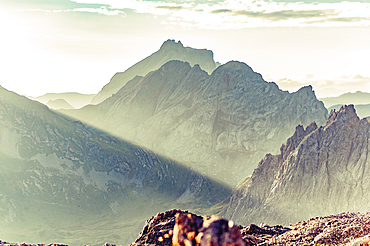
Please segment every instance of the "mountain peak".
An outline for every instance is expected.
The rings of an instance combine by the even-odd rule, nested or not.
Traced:
[[[200,68],[210,74],[219,66],[219,63],[215,63],[212,51],[205,49],[197,49],[189,47],[184,47],[180,40],[178,42],[169,39],[163,43],[159,50],[126,70],[125,72],[115,74],[110,81],[91,101],[92,104],[98,104],[111,96],[117,92],[129,81],[138,76],[145,76],[150,72],[156,70],[169,61],[174,60],[184,61],[189,63],[191,67],[199,63]]]
[[[180,40],[177,42],[174,40],[169,39],[165,41],[160,48],[160,50],[164,49],[173,48],[184,48],[184,47]]]
[[[344,121],[357,122],[360,120],[356,113],[356,111],[353,104],[349,105],[345,105],[343,106],[337,111],[336,112],[335,108],[329,117],[327,122],[327,126],[334,122],[335,121]]]

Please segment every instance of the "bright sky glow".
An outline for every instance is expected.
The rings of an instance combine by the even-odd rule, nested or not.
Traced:
[[[123,0],[3,0],[0,4],[0,30],[2,34],[0,64],[1,68],[0,85],[21,94],[35,96],[51,92],[62,92],[75,91],[83,93],[97,93],[110,79],[116,73],[124,70],[159,49],[160,45],[167,39],[181,40],[184,45],[196,48],[207,48],[214,52],[216,61],[224,63],[230,60],[238,60],[248,64],[268,81],[275,81],[282,89],[294,91],[307,84],[312,85],[318,97],[333,96],[348,92],[363,91],[370,92],[370,72],[369,68],[370,46],[370,4],[367,0],[351,1],[328,0],[316,2],[309,0],[300,1],[290,0],[261,1],[241,0],[209,1],[168,0],[164,1]]]

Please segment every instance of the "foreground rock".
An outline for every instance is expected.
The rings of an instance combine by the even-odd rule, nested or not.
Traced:
[[[360,120],[357,116],[353,106],[344,106],[338,111],[331,114],[325,126],[318,127],[314,122],[305,129],[301,126],[297,126],[295,134],[280,148],[281,154],[273,156],[269,154],[261,161],[251,177],[244,179],[232,194],[228,207],[222,215],[239,223],[253,223],[286,224],[294,223],[314,217],[339,213],[343,211],[356,211],[365,212],[370,211],[370,179],[370,160],[369,156],[370,142],[370,118]]]
[[[227,245],[233,245],[238,246],[251,245],[268,240],[275,235],[279,235],[291,229],[280,226],[276,226],[272,227],[265,225],[258,226],[252,225],[245,227],[235,225],[233,222],[216,216],[208,217],[204,217],[185,211],[175,209],[164,213],[159,213],[154,217],[147,221],[137,240],[130,246],[147,245],[164,245],[184,246],[197,245],[212,245],[216,246]]]
[[[184,245],[188,246],[193,245],[257,245],[346,245],[370,245],[370,213],[344,213],[322,217],[311,218],[309,220],[297,223],[288,227],[278,226],[269,226],[265,224],[244,226],[237,226],[231,221],[215,217],[202,217],[194,214],[179,210],[172,210],[164,213],[160,213],[148,220],[138,238],[131,246],[148,245]]]

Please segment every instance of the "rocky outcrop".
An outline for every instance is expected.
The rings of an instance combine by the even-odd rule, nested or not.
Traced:
[[[264,223],[258,225],[252,224],[248,226],[237,226],[231,221],[216,217],[205,217],[179,210],[172,210],[164,213],[160,213],[148,220],[136,241],[130,246],[149,245],[191,245],[195,246],[206,245],[244,245],[248,246],[257,245],[261,246],[274,245],[288,246],[301,245],[343,245],[352,246],[369,245],[370,241],[370,213],[344,213],[322,217],[317,217],[285,227],[280,225],[274,226],[270,226]]]
[[[172,60],[176,60],[188,62],[192,66],[199,64],[201,68],[211,74],[213,71],[219,64],[214,62],[213,57],[213,52],[205,49],[196,49],[188,47],[184,47],[180,41],[176,42],[173,40],[167,40],[162,45],[159,50],[131,67],[124,72],[120,72],[115,74],[107,85],[105,85],[101,91],[92,99],[91,103],[96,104],[100,103],[114,94],[125,85],[128,81],[132,80],[136,76],[144,76],[150,72],[158,69],[167,62]]]
[[[355,104],[354,107],[359,118],[363,118],[368,117],[370,116],[370,104]],[[337,111],[345,104],[336,104],[338,105],[334,105],[328,108],[328,112],[331,112],[335,110]]]
[[[148,150],[113,137],[108,134],[86,126],[79,122],[67,120],[50,110],[44,105],[8,91],[0,87],[0,221],[0,230],[2,239],[7,241],[50,242],[58,241],[73,245],[102,244],[106,241],[123,244],[130,243],[139,232],[141,224],[148,217],[171,206],[183,208],[205,208],[221,201],[230,194],[230,190],[202,175],[170,159],[162,157]]]
[[[370,174],[370,159],[368,158],[370,133],[370,122],[368,118],[359,119],[352,105],[343,107],[338,111],[332,112],[327,121],[326,125],[319,127],[314,123],[310,124],[305,130],[302,126],[297,126],[295,132],[280,149],[280,155],[266,155],[251,176],[244,179],[233,192],[228,206],[223,215],[227,218],[232,219],[239,223],[251,223],[288,224],[314,217],[346,211],[363,212],[369,211],[369,201],[370,184],[368,178]]]
[[[331,245],[364,246],[370,244],[370,213],[344,213],[322,217],[317,217],[285,227],[278,225],[273,227],[263,223],[259,225],[252,224],[248,226],[237,226],[231,221],[216,216],[208,217],[201,216],[176,209],[160,213],[147,220],[138,238],[129,246],[164,246],[171,245],[202,246],[235,245],[256,246],[279,245],[284,246],[307,245]],[[11,243],[0,241],[0,246],[46,246],[42,244]],[[63,244],[51,244],[48,246],[67,246]],[[104,246],[115,246],[115,244],[105,243]]]
[[[143,77],[135,77],[113,96],[99,105],[86,107],[80,110],[64,112],[71,114],[75,117],[130,141],[137,143],[166,156],[183,161],[193,168],[207,175],[232,185],[236,184],[238,180],[252,173],[258,162],[266,152],[276,151],[286,138],[292,134],[296,125],[301,124],[305,125],[315,121],[324,124],[327,112],[322,103],[317,100],[311,86],[304,87],[294,93],[280,90],[276,84],[265,82],[260,74],[256,73],[246,64],[234,61],[218,67],[210,76],[198,66],[179,61],[170,61],[157,70],[150,73]]]
[[[170,245],[179,246],[190,245],[195,246],[224,245],[247,246],[266,241],[275,236],[280,235],[291,229],[280,226],[275,226],[271,227],[267,225],[252,225],[245,227],[236,225],[231,221],[216,216],[206,217],[201,216],[185,211],[175,209],[163,213],[159,213],[146,222],[139,236],[131,246],[148,245]]]

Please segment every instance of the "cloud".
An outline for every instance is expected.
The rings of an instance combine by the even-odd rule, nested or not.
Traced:
[[[169,2],[164,0],[160,1],[128,0],[123,1],[117,0],[71,0],[77,3],[84,4],[102,4],[108,6],[106,10],[121,10],[130,9],[135,13],[160,15],[170,19],[163,22],[167,25],[175,25],[191,27],[195,27],[203,29],[234,29],[260,27],[279,27],[298,26],[302,27],[341,26],[370,26],[370,3],[364,2],[344,2],[324,3],[318,2],[314,3],[296,2],[280,2],[257,0],[235,0],[213,1],[190,1],[178,0]],[[111,12],[100,12],[107,14]]]
[[[66,11],[81,12],[96,13],[104,15],[120,15],[125,14],[125,12],[118,10],[109,10],[104,6],[103,6],[99,8],[78,8],[70,10],[66,10]]]
[[[223,13],[232,12],[232,10],[228,9],[216,9],[218,10],[213,10],[210,12],[214,14]]]
[[[363,21],[369,21],[370,19],[369,17],[339,17],[335,18],[329,18],[320,20],[305,22],[308,24],[324,23],[337,22],[341,22],[346,23],[344,22],[351,23],[349,22],[355,23],[359,23]]]
[[[53,13],[70,12],[80,12],[91,13],[95,13],[103,15],[125,15],[125,12],[124,12],[120,10],[111,10],[106,8],[108,7],[104,6],[102,6],[98,8],[78,8],[62,10],[51,10],[37,9],[33,9],[21,10],[24,11],[37,11],[49,13]]]
[[[330,10],[302,10],[298,11],[290,10],[286,10],[271,12],[268,13],[264,11],[257,12],[249,11],[235,11],[234,14],[239,15],[243,15],[254,18],[258,18],[275,21],[286,20],[291,19],[312,18],[323,17],[327,17],[332,16],[338,14],[334,11],[336,10],[332,10],[328,9]]]
[[[291,92],[295,91],[304,86],[312,85],[316,93],[317,97],[322,98],[320,97],[337,96],[342,93],[349,92],[353,92],[361,88],[370,88],[370,77],[366,77],[359,75],[349,76],[351,75],[344,75],[337,77],[328,79],[323,78],[319,79],[311,75],[307,75],[300,80],[295,80],[287,78],[282,78],[277,80],[276,82],[282,90],[287,90]]]
[[[160,9],[175,10],[179,10],[183,8],[182,6],[158,6],[155,8]]]

